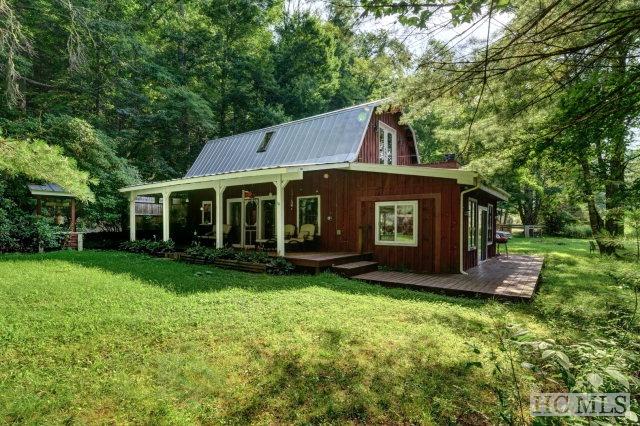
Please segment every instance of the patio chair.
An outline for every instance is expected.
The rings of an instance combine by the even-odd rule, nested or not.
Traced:
[[[301,244],[307,245],[313,242],[315,237],[315,225],[311,224],[305,224],[300,227],[297,237],[293,237],[285,241],[286,244],[295,245],[303,245]]]
[[[231,229],[231,225],[227,224],[223,224],[223,244],[224,246],[228,242],[229,236]],[[216,240],[217,236],[216,235],[216,230],[215,229],[206,234],[206,235],[210,235],[213,240]]]
[[[290,224],[286,224],[284,228],[285,240],[287,240],[293,237],[295,233],[296,227],[295,225]]]

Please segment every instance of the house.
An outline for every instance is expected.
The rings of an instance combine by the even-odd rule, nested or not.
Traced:
[[[478,172],[460,169],[454,159],[435,164],[420,164],[415,134],[409,126],[400,124],[401,111],[380,111],[381,101],[376,101],[240,134],[209,141],[183,178],[122,188],[121,192],[129,194],[131,207],[130,238],[136,239],[135,204],[137,196],[157,194],[162,199],[163,239],[197,236],[214,240],[217,248],[227,243],[240,247],[272,244],[279,256],[309,245],[314,252],[339,253],[371,253],[375,261],[390,267],[430,273],[447,273],[464,271],[495,255],[494,234],[497,202],[508,197],[505,192],[484,183]],[[193,227],[180,231],[170,228],[171,197],[188,199],[186,221]],[[300,244],[286,244],[292,236],[300,236]]]

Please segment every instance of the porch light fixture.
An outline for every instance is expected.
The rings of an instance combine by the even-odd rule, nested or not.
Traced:
[[[324,179],[328,179],[329,178],[329,174],[327,173],[326,173],[323,175]]]

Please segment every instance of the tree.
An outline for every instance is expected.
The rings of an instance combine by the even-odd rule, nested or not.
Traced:
[[[19,139],[0,137],[0,170],[10,176],[23,175],[37,181],[56,183],[80,199],[86,201],[94,201],[94,196],[89,187],[91,181],[88,173],[78,169],[76,162],[72,159],[63,155],[61,147],[51,146],[42,140],[36,139]]]

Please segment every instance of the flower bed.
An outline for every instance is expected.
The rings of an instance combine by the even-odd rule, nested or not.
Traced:
[[[283,275],[292,273],[294,269],[293,265],[281,257],[271,257],[266,252],[254,251],[249,252],[237,251],[227,248],[213,249],[197,245],[186,250],[185,254],[181,256],[181,260],[191,263],[204,264],[212,264],[219,267],[250,272],[259,272],[277,275]]]

